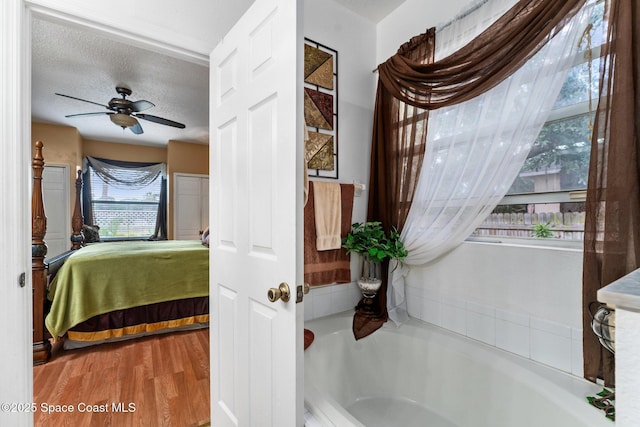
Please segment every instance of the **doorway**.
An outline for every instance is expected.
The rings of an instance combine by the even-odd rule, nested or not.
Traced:
[[[74,37],[83,37],[76,35],[83,32],[93,39],[100,37],[111,40],[116,44],[126,45],[130,43],[134,44],[136,49],[142,49],[149,47],[137,40],[131,40],[126,33],[116,34],[119,30],[99,28],[92,24],[87,22],[83,22],[67,17],[50,14],[46,11],[38,10],[31,14],[29,19],[34,26],[43,23],[47,24],[48,28],[56,27],[67,28],[66,31]],[[67,169],[75,170],[76,166],[81,163],[82,151],[82,137],[78,138],[79,142],[74,145],[67,140],[65,146],[66,133],[58,140],[57,138],[54,144],[50,144],[45,141],[45,163],[55,159],[55,163],[62,162],[66,162]],[[76,410],[81,409],[77,406],[81,403],[101,405],[107,404],[110,410],[112,404],[118,405],[124,402],[125,406],[121,409],[132,411],[128,404],[137,404],[141,401],[131,400],[124,401],[121,397],[103,395],[95,398],[91,397],[92,390],[102,389],[104,392],[110,389],[101,386],[105,378],[104,374],[97,373],[93,375],[93,378],[86,378],[82,382],[92,381],[93,386],[88,388],[86,393],[78,400],[73,402]],[[101,72],[95,73],[87,72],[88,77],[92,85],[102,84],[102,81],[116,78],[116,76],[121,76],[124,69],[129,67],[134,68],[138,65],[141,69],[143,61],[133,64],[124,64],[122,57],[115,57],[111,64],[105,64]],[[207,60],[206,56],[198,56],[190,52],[181,53],[176,51],[175,47],[165,46],[157,42],[152,45],[153,54],[157,55],[159,51],[165,50],[171,53],[163,62],[163,66],[167,66],[177,61],[176,56],[179,56],[192,59],[196,62],[201,62]],[[164,342],[172,342],[171,347],[183,348],[188,345],[188,339],[194,342],[192,344],[202,348],[205,341],[201,334],[192,334],[185,338],[187,341],[181,341],[177,344],[174,339],[162,340]],[[158,354],[158,347],[163,351],[167,350],[166,345],[162,345],[155,343],[151,339],[145,341],[146,349],[135,353],[146,354],[156,355]],[[117,346],[111,346],[113,350],[117,352],[114,358],[118,355],[127,354],[128,348],[135,344],[128,343]],[[92,107],[88,104],[81,104],[80,102],[78,112],[101,110],[99,106]],[[149,70],[145,69],[140,78],[144,80],[149,79],[158,79],[159,70],[156,74],[149,74]],[[39,100],[34,87],[32,85],[33,102],[30,109],[34,111],[40,107],[36,104]],[[109,92],[104,95],[107,97],[86,97],[90,100],[95,100],[100,102],[104,102],[111,96],[118,96]],[[81,43],[74,48],[81,52],[85,52],[87,57],[89,56],[86,50],[92,48]],[[159,368],[156,365],[152,370],[168,375],[169,367]],[[88,349],[76,351],[80,352],[93,352],[97,353],[110,350],[109,349],[97,349],[93,350]],[[69,78],[71,88],[78,88],[82,86],[79,82]],[[145,135],[152,134],[153,125],[143,125],[145,128]],[[141,370],[146,371],[151,370],[148,366],[140,368],[139,364],[134,367],[133,371]],[[86,119],[90,121],[100,119],[105,119],[105,117],[90,117]],[[50,381],[45,384],[52,387],[56,385],[56,381]],[[185,396],[189,396],[189,393],[179,393],[176,397]],[[89,136],[88,139],[101,140],[101,138]],[[70,224],[70,216],[66,215],[66,223]],[[113,87],[109,86],[104,89],[108,91],[113,91]],[[114,128],[123,135],[128,135],[122,130]],[[206,335],[206,347],[208,351],[208,332]],[[208,86],[201,91],[207,94],[208,92]],[[40,71],[34,68],[32,71],[32,75]],[[156,378],[156,381],[168,381],[166,378],[162,379]],[[177,356],[170,358],[176,360],[183,360]],[[135,381],[136,375],[132,373],[130,377]],[[206,108],[204,114],[208,122],[208,116]],[[62,402],[47,402],[51,404],[64,403]],[[134,88],[140,88],[144,85],[140,84]],[[199,376],[204,375],[200,372],[194,375]],[[181,406],[173,403],[174,408]],[[89,110],[84,109],[85,106],[90,106]],[[68,233],[64,240],[68,242]],[[209,409],[207,404],[206,410],[208,414]],[[179,364],[188,362],[174,362]],[[208,107],[208,94],[207,98],[206,103]],[[65,89],[60,89],[60,91],[68,91]],[[65,114],[60,110],[60,115]],[[183,333],[179,338],[184,338]],[[85,65],[79,64],[79,68]],[[140,411],[139,405],[136,409]],[[67,45],[66,48],[73,48]],[[106,367],[106,370],[113,369]],[[98,50],[98,45],[94,47]],[[69,123],[71,127],[74,123]],[[184,72],[181,74],[190,74]],[[107,124],[110,124],[107,118]],[[206,73],[208,77],[208,69]],[[131,363],[139,363],[134,361]],[[82,93],[77,94],[82,96]],[[34,85],[38,83],[31,83]],[[77,93],[70,93],[74,95]]]

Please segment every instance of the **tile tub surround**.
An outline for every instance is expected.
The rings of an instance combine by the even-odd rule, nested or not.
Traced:
[[[556,322],[521,313],[512,312],[484,304],[447,297],[419,288],[408,286],[406,290],[409,315],[413,317],[501,349],[555,368],[579,377],[583,377],[582,354],[582,329],[572,327]]]
[[[304,319],[306,321],[354,309],[356,305],[362,297],[362,293],[356,283],[354,282],[347,284],[339,284],[311,287],[310,292],[304,296]]]
[[[583,376],[582,341],[582,329],[560,324],[560,323],[497,308],[484,304],[441,296],[423,289],[407,286],[406,293],[409,315],[416,318],[487,344],[553,367],[580,377]],[[312,287],[310,293],[305,296],[305,321],[353,310],[362,296],[356,283]]]
[[[616,352],[615,356],[616,362],[616,427],[636,427],[640,418],[640,368],[640,269],[638,269],[598,291],[598,300],[616,309],[616,322],[615,327],[616,337],[615,346]]]

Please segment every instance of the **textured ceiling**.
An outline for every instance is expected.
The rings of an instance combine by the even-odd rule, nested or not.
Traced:
[[[378,22],[402,4],[406,0],[336,0],[336,2],[360,15],[365,17],[374,22]],[[316,0],[320,2],[324,0]]]
[[[99,34],[34,18],[32,28],[32,120],[76,127],[84,138],[151,145],[165,145],[170,139],[208,144],[208,67],[124,44]],[[135,135],[129,130],[124,130],[111,122],[108,115],[66,118],[65,115],[91,112],[109,111],[99,106],[54,95],[57,92],[105,105],[114,97],[118,97],[115,86],[126,86],[134,92],[128,99],[135,101],[144,99],[154,103],[155,107],[148,109],[144,113],[176,121],[187,125],[184,130],[142,120],[138,120],[145,131],[142,135]]]
[[[84,138],[138,144],[164,146],[170,139],[207,144],[209,139],[208,116],[208,67],[123,43],[105,34],[40,19],[33,19],[32,30],[32,119],[37,122],[50,123],[75,127]],[[113,124],[106,115],[66,118],[69,114],[109,111],[99,106],[54,95],[57,92],[105,105],[117,95],[115,86],[126,86],[134,92],[128,99],[135,101],[144,99],[156,105],[144,113],[184,123],[187,128],[179,129],[143,120],[138,120],[145,131],[142,135],[136,135]],[[376,23],[401,4],[405,0],[336,0],[339,4]],[[249,0],[244,7],[251,5]]]

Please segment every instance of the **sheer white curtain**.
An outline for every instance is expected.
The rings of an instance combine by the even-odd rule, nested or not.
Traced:
[[[83,169],[85,172],[90,165],[95,172],[103,181],[116,188],[131,189],[138,189],[146,187],[154,181],[160,176],[166,178],[166,163],[143,163],[116,161],[106,162],[96,158],[87,156],[83,161]]]
[[[403,264],[390,266],[387,306],[390,318],[397,324],[408,319],[404,290],[404,280],[411,266],[426,264],[458,246],[488,215],[507,192],[523,164],[554,103],[576,55],[579,40],[586,26],[587,13],[583,10],[532,59],[508,79],[479,97],[457,105],[436,110],[430,113],[425,155],[415,195],[401,237],[409,253]],[[453,52],[476,36],[516,2],[515,0],[491,0],[480,2],[436,34],[436,60]]]
[[[436,28],[435,61],[439,60],[451,54],[469,42],[487,28],[519,1],[517,0],[478,0],[448,23],[439,25]]]

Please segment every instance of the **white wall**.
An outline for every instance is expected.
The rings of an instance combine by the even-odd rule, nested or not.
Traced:
[[[368,185],[374,97],[376,76],[371,72],[375,66],[375,25],[370,21],[355,14],[331,0],[304,0],[304,36],[338,51],[338,67],[339,160],[339,181],[343,183],[352,183],[357,181]],[[360,197],[355,199],[354,217],[364,219],[366,212],[366,192]]]
[[[375,24],[330,0],[304,0],[304,36],[338,51],[338,112],[339,116],[338,139],[339,183],[364,183],[367,187],[360,197],[355,197],[354,202],[353,222],[366,220],[371,140],[376,76],[371,72],[375,67]],[[356,284],[315,288],[305,298],[305,319],[310,319],[353,308],[361,296]],[[356,270],[355,259],[352,259],[352,278]]]
[[[400,46],[412,37],[423,33],[429,28],[449,21],[460,12],[468,7],[476,0],[406,0],[394,11],[378,23],[377,30],[377,42],[376,53],[377,63],[383,62],[395,53]]]

